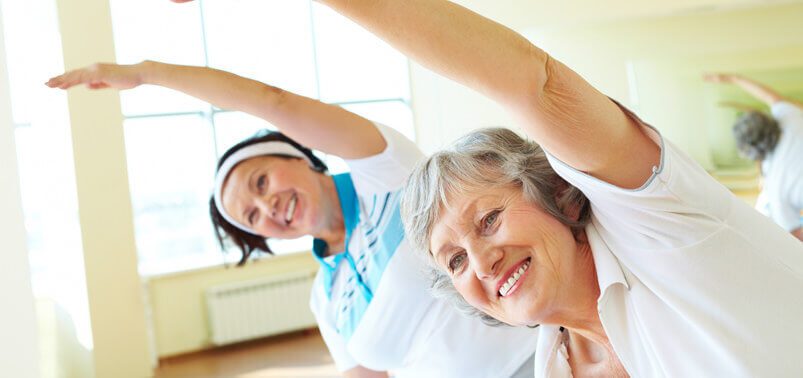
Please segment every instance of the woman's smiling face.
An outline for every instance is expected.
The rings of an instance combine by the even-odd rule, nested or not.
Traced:
[[[312,170],[305,160],[272,156],[261,156],[246,160],[235,166],[224,183],[222,194],[222,202],[227,213],[240,223],[247,226],[261,236],[288,239],[296,238],[307,235],[314,235],[327,225],[329,221],[324,201],[326,197],[321,181],[322,175]]]
[[[525,200],[520,187],[507,187],[470,191],[450,196],[449,207],[441,208],[441,216],[434,224],[430,238],[430,251],[439,267],[448,272],[456,289],[470,305],[501,321],[513,325],[528,325],[553,322],[565,308],[561,307],[571,295],[573,278],[577,272],[575,258],[578,246],[570,229],[538,206]]]

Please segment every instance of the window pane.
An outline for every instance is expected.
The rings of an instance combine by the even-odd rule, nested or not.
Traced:
[[[210,66],[233,72],[239,75],[251,78],[309,97],[317,98],[317,93],[310,23],[309,1],[268,0],[208,0],[203,3],[209,61]]]
[[[3,19],[8,76],[11,97],[13,122],[17,124],[30,124],[42,109],[52,109],[57,106],[60,111],[67,106],[64,98],[55,94],[56,91],[42,84],[49,78],[63,72],[63,63],[54,2],[46,0],[31,0],[27,1],[2,1]]]
[[[70,314],[79,342],[89,348],[93,345],[88,308],[81,234],[78,215],[77,198],[71,145],[70,129],[65,117],[59,121],[52,120],[44,127],[34,120],[32,126],[16,128],[15,135],[18,157],[21,191],[31,268],[31,281],[34,293],[39,298],[47,298],[56,302]]]
[[[63,64],[55,4],[54,0],[30,0],[26,1],[0,1],[3,8],[3,20],[6,54],[2,59],[6,59],[13,121],[16,125],[14,137],[18,156],[21,196],[30,262],[32,287],[36,297],[54,301],[68,314],[63,318],[72,322],[78,341],[87,349],[92,350],[92,337],[88,306],[72,150],[66,95],[64,91],[50,89],[43,85],[47,78],[63,72]]]
[[[211,223],[208,214],[208,202],[213,182],[214,162],[214,144],[209,126],[200,116],[177,116],[130,119],[124,122],[129,176],[141,273],[152,274],[166,270],[178,270],[192,267],[201,262],[222,262],[222,256],[215,244]]]
[[[407,61],[405,57],[378,38],[372,35],[353,22],[338,14],[325,6],[315,3],[314,7],[315,33],[321,97],[325,102],[339,102],[389,98],[409,98],[409,82]]]
[[[195,2],[184,4],[174,4],[165,0],[144,0],[140,1],[120,0],[110,0],[113,22],[115,48],[118,62],[127,64],[139,62],[146,59],[178,64],[201,65],[205,64],[199,5]],[[199,111],[207,107],[201,101],[174,91],[154,86],[145,86],[121,92],[122,109],[125,115],[178,112]]]

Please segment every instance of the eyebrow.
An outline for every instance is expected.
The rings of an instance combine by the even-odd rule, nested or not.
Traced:
[[[250,174],[247,180],[247,187],[249,192],[253,192],[253,180],[258,170],[259,169],[254,169]],[[250,224],[249,216],[248,213],[250,213],[250,208],[249,206],[245,206],[241,213],[242,218],[245,222],[243,223]]]
[[[458,247],[450,242],[442,246],[436,251],[434,253],[430,250],[431,255],[432,254],[433,258],[436,262],[440,262],[441,261],[440,256],[444,255],[449,251],[458,248]]]
[[[437,262],[439,256],[444,253],[450,249],[461,248],[451,242],[449,242],[439,247],[435,252],[430,248],[430,253]],[[484,198],[489,197],[485,195],[475,198],[460,210],[461,214],[467,213],[470,208],[475,214],[478,208],[477,203]],[[476,223],[476,220],[472,215],[470,223],[473,228]]]

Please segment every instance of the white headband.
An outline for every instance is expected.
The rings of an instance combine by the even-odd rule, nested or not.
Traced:
[[[254,234],[258,234],[247,226],[237,221],[227,213],[223,206],[222,197],[223,186],[231,170],[238,164],[243,161],[257,156],[274,155],[282,155],[300,158],[308,162],[310,166],[313,166],[312,161],[302,152],[288,143],[280,141],[268,141],[247,146],[237,151],[228,157],[221,165],[216,174],[214,190],[214,201],[218,211],[224,219],[236,227],[242,230]]]

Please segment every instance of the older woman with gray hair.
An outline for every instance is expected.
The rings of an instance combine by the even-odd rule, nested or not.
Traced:
[[[803,246],[712,179],[699,165],[624,107],[602,94],[573,71],[513,31],[453,3],[439,0],[320,0],[341,13],[358,22],[422,64],[490,96],[518,118],[530,141],[504,129],[477,130],[417,166],[404,190],[402,214],[409,237],[440,271],[439,287],[451,287],[477,314],[516,326],[540,326],[535,362],[537,376],[788,376],[800,372],[800,355],[803,349]]]
[[[803,242],[803,225],[801,221],[801,211],[803,211],[803,108],[801,103],[783,96],[766,86],[742,76],[727,74],[711,74],[704,77],[708,82],[734,84],[771,108],[772,117],[756,109],[750,109],[738,118],[732,129],[740,154],[759,163],[763,178],[762,189],[756,207]]]

